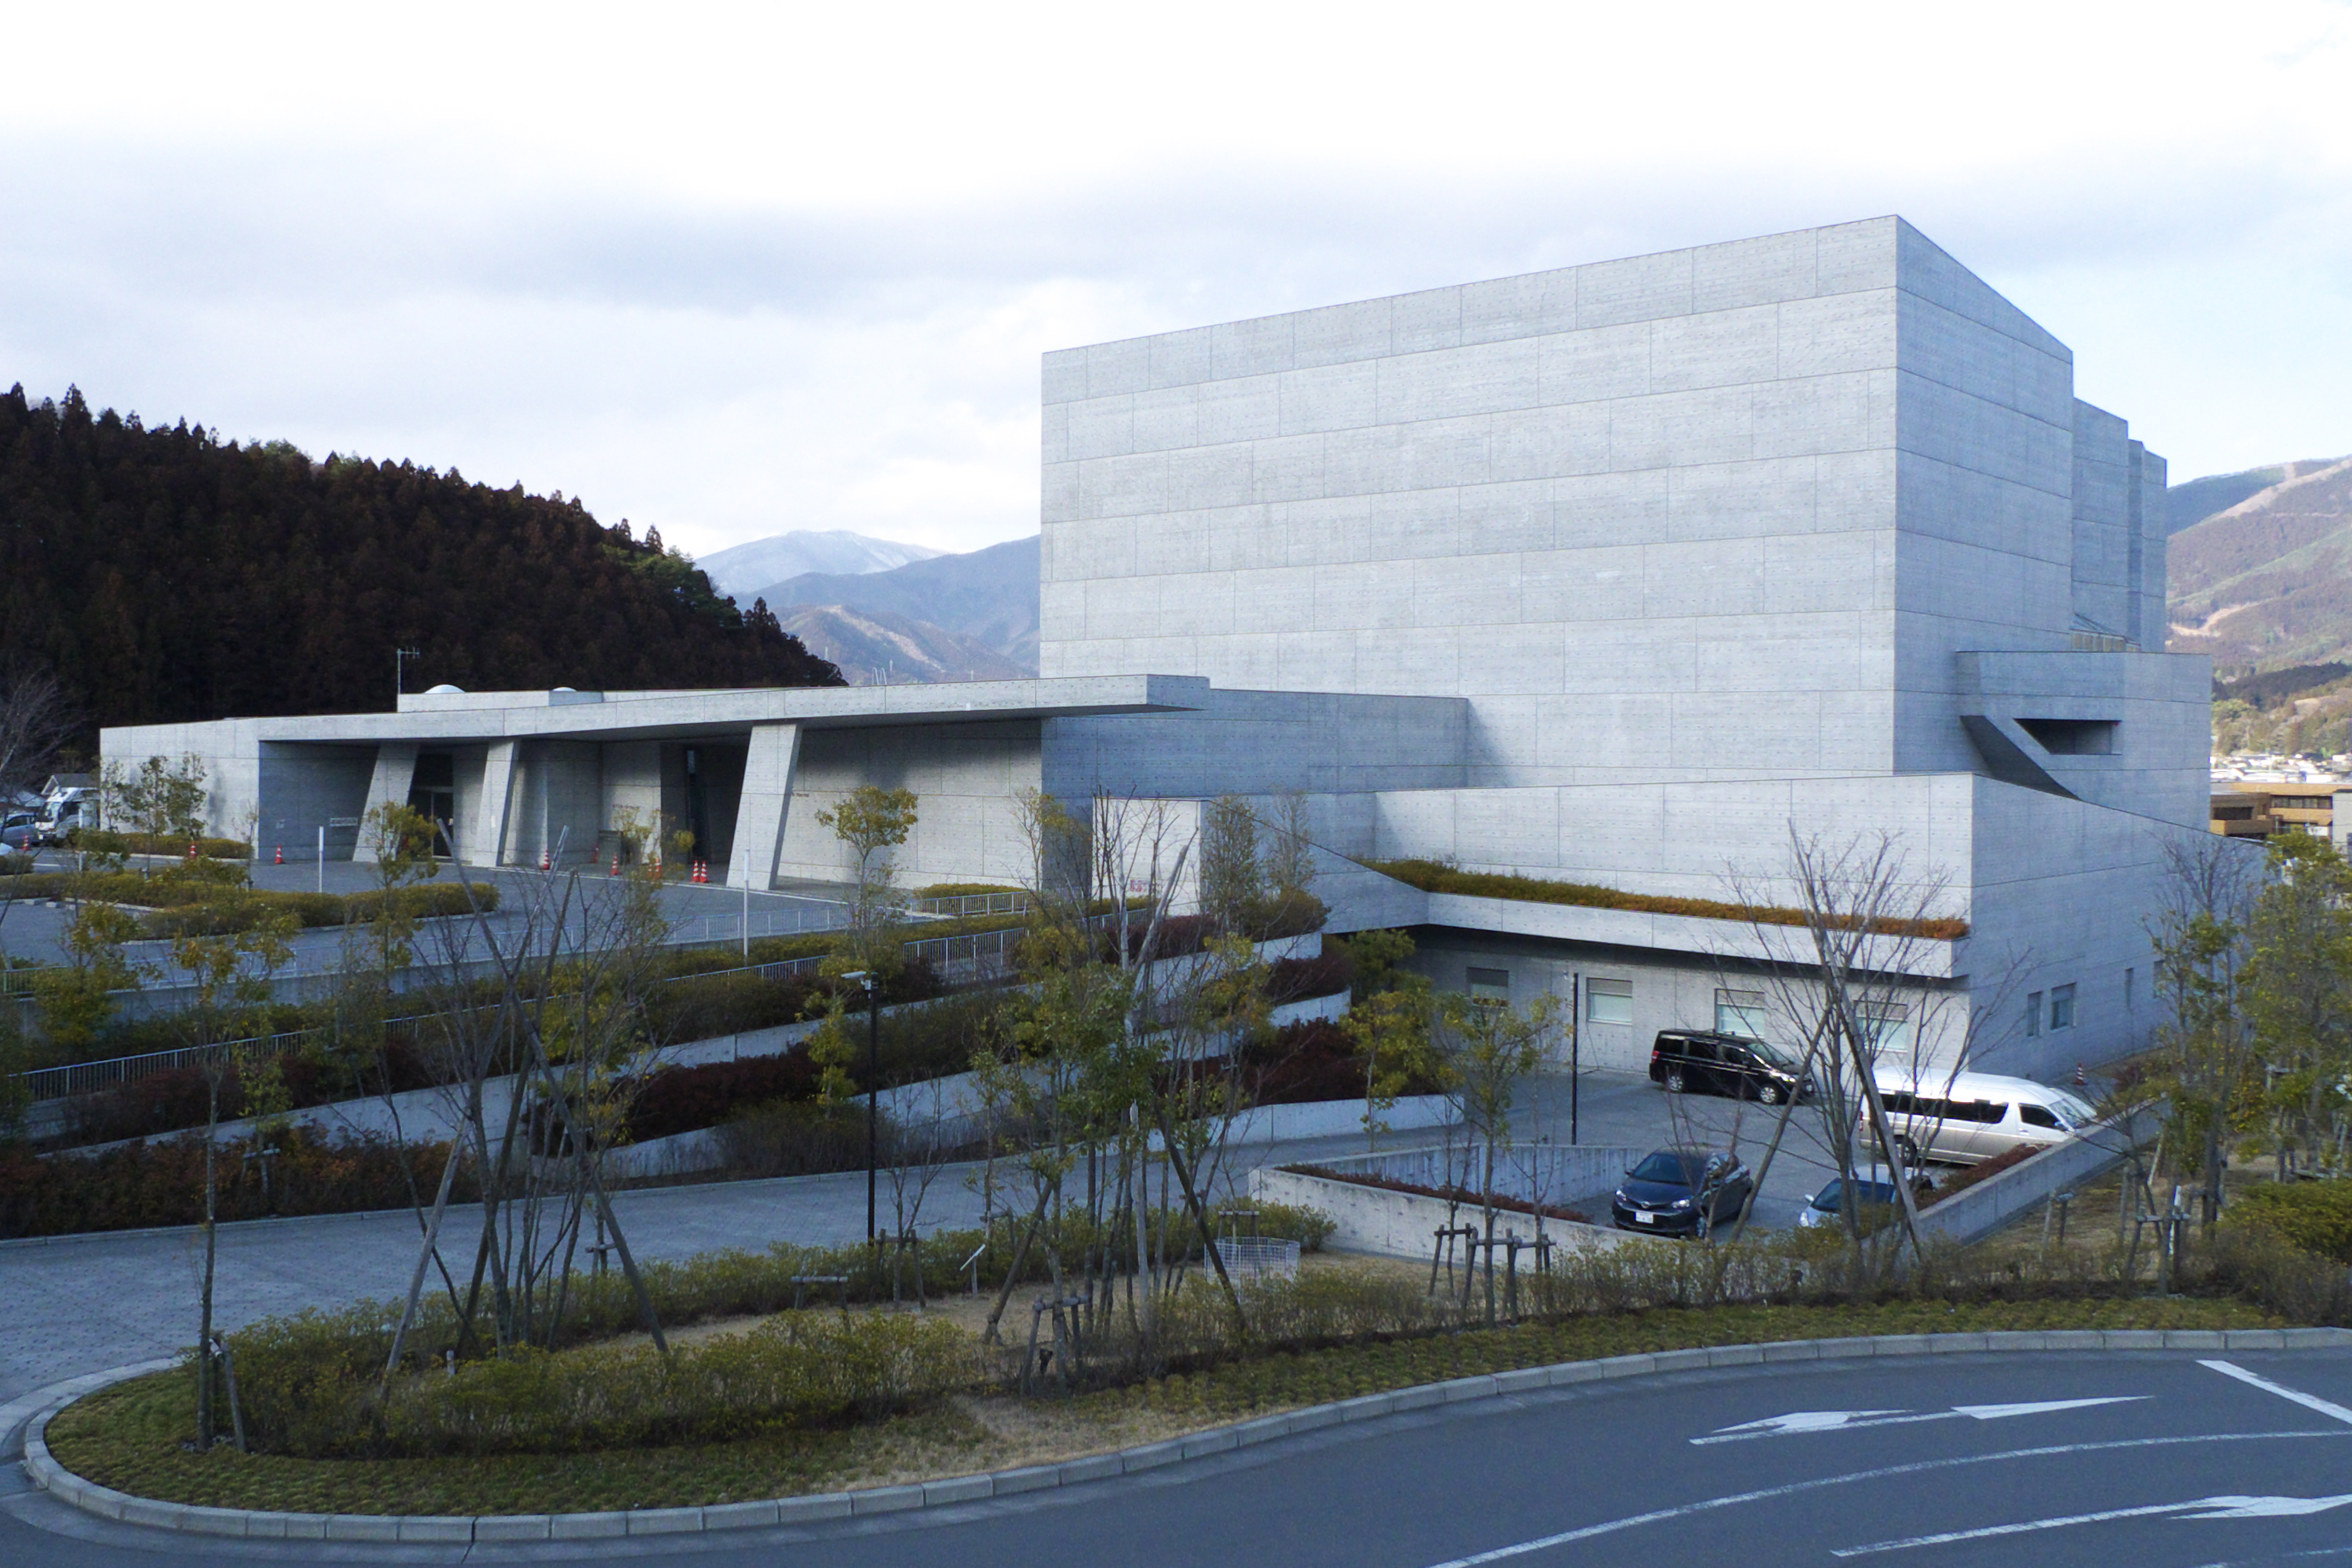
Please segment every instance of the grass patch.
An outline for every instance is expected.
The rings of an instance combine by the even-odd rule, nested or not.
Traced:
[[[179,1370],[130,1382],[74,1405],[50,1424],[47,1441],[59,1461],[77,1473],[125,1492],[194,1504],[314,1512],[476,1514],[709,1505],[944,1477],[1056,1459],[1315,1404],[1463,1376],[1626,1353],[1857,1334],[2114,1328],[2227,1329],[2280,1326],[2278,1316],[2235,1300],[2176,1298],[1770,1307],[1665,1310],[1277,1354],[1016,1409],[1015,1415],[1051,1412],[1050,1420],[1002,1419],[1007,1401],[958,1400],[865,1426],[765,1435],[735,1442],[587,1454],[356,1461],[241,1455],[225,1447],[202,1457],[183,1446],[193,1426],[193,1375]]]
[[[1802,910],[1772,906],[1748,906],[1715,900],[1635,893],[1603,886],[1465,870],[1426,858],[1363,862],[1379,872],[1428,892],[1777,925],[1803,926],[1809,918]],[[1873,922],[1873,930],[1883,934],[1917,936],[1938,940],[1958,940],[1968,935],[1968,921],[1957,919],[1933,919],[1916,921],[1884,920]]]

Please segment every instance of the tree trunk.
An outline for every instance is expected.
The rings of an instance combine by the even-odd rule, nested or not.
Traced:
[[[197,1408],[197,1451],[208,1452],[213,1444],[215,1418],[214,1407],[214,1295],[216,1250],[216,1140],[218,1118],[219,1073],[209,1061],[205,1068],[207,1086],[207,1116],[204,1158],[205,1204],[203,1226],[205,1252],[200,1294],[200,1332],[198,1342],[199,1384]]]

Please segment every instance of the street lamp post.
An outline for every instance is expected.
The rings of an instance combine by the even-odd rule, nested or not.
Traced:
[[[870,972],[856,972],[844,975],[844,979],[862,982],[868,1000],[869,1033],[866,1079],[867,1106],[866,1129],[866,1227],[869,1246],[877,1239],[878,1100],[878,999],[874,974]]]

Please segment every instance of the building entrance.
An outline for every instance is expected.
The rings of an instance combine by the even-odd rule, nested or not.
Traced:
[[[434,823],[433,854],[439,858],[454,858],[455,788],[453,754],[446,752],[420,752],[417,757],[407,805]]]

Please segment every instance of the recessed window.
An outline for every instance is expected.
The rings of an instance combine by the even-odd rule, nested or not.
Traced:
[[[2050,994],[2050,1027],[2053,1032],[2074,1026],[2075,1012],[2075,985],[2069,984],[2053,988]]]
[[[1767,1027],[1769,1016],[1767,994],[1761,992],[1719,989],[1716,992],[1715,1027],[1718,1033],[1761,1040],[1767,1037]]]
[[[2021,718],[2016,721],[2046,752],[2055,755],[2112,755],[2117,724],[2116,721]]]
[[[1471,967],[1467,971],[1467,993],[1474,1001],[1507,1003],[1510,998],[1510,977],[1507,970]]]
[[[1857,1009],[1858,1018],[1869,1046],[1878,1053],[1903,1053],[1909,1049],[1913,1040],[1914,1026],[1906,1005],[1889,1003],[1862,1004]]]
[[[2124,1001],[2126,1011],[2132,1010],[2136,1005],[2136,968],[2127,967],[2124,978]]]
[[[2036,1037],[2042,1033],[2042,1010],[2043,993],[2038,991],[2028,994],[2025,1007],[2025,1033],[2028,1037]]]
[[[1633,1021],[1633,987],[1630,980],[1587,978],[1586,983],[1586,1021],[1598,1024],[1631,1025]]]

